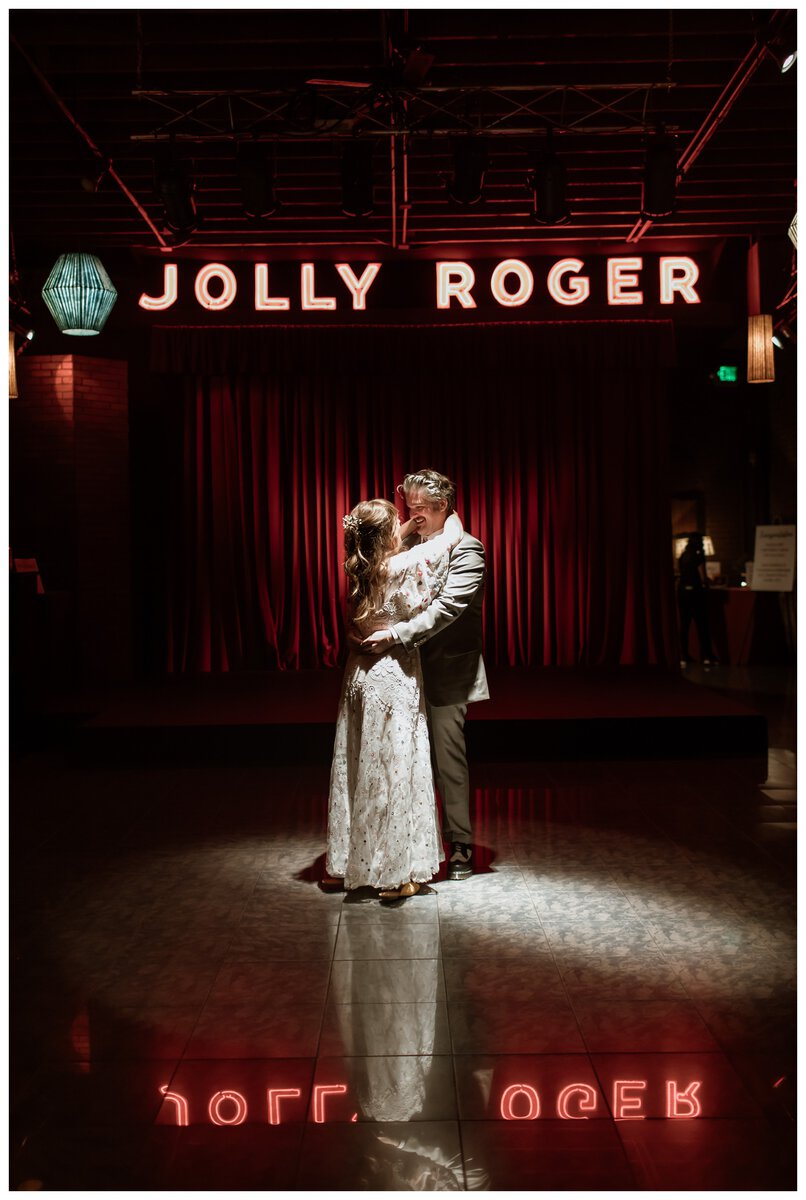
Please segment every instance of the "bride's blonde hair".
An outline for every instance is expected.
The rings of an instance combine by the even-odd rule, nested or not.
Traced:
[[[382,498],[359,503],[343,520],[345,550],[348,557],[343,565],[349,581],[349,603],[353,620],[360,621],[381,605],[382,600],[385,560],[394,549],[394,533],[398,514],[394,505]]]

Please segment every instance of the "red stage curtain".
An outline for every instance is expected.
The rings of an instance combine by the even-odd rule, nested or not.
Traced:
[[[393,496],[405,471],[430,466],[449,474],[458,485],[458,509],[466,527],[486,544],[488,560],[484,652],[491,665],[672,664],[677,658],[667,480],[666,386],[673,345],[671,323],[627,321],[445,328],[157,330],[153,342],[155,370],[183,374],[184,431],[183,490],[173,538],[168,668],[179,672],[334,666],[344,653],[342,516],[361,498]]]

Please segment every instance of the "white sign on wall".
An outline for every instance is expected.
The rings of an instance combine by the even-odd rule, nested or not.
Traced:
[[[796,525],[769,525],[756,527],[754,562],[751,586],[753,590],[787,592],[792,591],[794,585],[796,542]]]

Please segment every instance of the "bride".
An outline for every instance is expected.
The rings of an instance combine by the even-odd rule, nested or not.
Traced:
[[[438,827],[419,651],[396,646],[380,656],[352,650],[347,660],[338,714],[330,783],[326,867],[329,876],[343,878],[346,890],[367,886],[381,889],[381,900],[393,900],[413,895],[436,873],[444,855]],[[343,519],[350,620],[364,638],[422,611],[439,594],[447,577],[450,553],[464,534],[459,518],[452,513],[439,536],[409,549],[402,549],[402,539],[414,531],[414,521],[400,522],[394,504],[376,498],[359,504]]]

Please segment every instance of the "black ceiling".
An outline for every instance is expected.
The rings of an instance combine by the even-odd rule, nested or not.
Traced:
[[[16,243],[49,250],[153,247],[178,240],[192,249],[342,244],[422,248],[433,246],[638,242],[653,246],[704,239],[784,237],[796,207],[796,69],[782,75],[773,56],[795,32],[795,10],[576,10],[560,10],[73,10],[17,10],[10,13],[10,219]],[[673,135],[682,172],[675,214],[648,224],[640,222],[642,166],[647,140],[660,122]],[[525,177],[551,131],[553,147],[567,169],[570,222],[560,226],[534,224]],[[242,142],[273,145],[279,210],[258,220],[244,215],[235,156]],[[199,228],[177,239],[165,226],[162,204],[155,190],[155,165],[173,156],[185,164],[195,181]],[[483,200],[464,209],[449,199],[444,180],[452,174],[451,139],[458,135],[482,138],[488,159]],[[341,212],[342,149],[356,140],[372,144],[375,207],[369,216],[351,219]],[[106,162],[113,168],[91,191]]]

